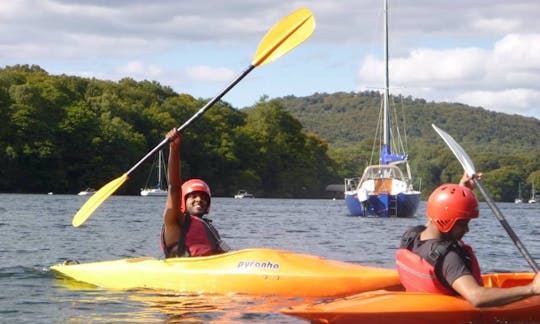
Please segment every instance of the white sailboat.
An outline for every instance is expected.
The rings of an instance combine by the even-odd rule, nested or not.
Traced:
[[[517,204],[519,204],[523,202],[522,195],[521,187],[521,183],[522,182],[518,183],[518,197],[516,197],[514,202]]]
[[[532,186],[531,197],[528,201],[529,204],[537,203],[536,196],[536,194],[534,180],[532,182]]]
[[[160,149],[158,156],[158,169],[157,184],[153,187],[148,187],[148,180],[147,182],[147,186],[140,191],[140,196],[167,196],[167,189],[163,188],[164,183],[166,186],[166,181],[162,181],[165,179],[166,169],[163,158],[163,153]],[[150,171],[149,179],[152,174]]]
[[[397,153],[397,149],[391,146],[393,140],[392,135],[400,132],[392,132],[390,128],[389,95],[388,16],[388,1],[384,0],[385,22],[385,45],[384,49],[385,69],[385,83],[382,110],[382,147],[380,153],[379,164],[368,166],[361,177],[351,178],[345,178],[345,200],[351,216],[405,217],[414,217],[420,200],[420,192],[413,189],[410,168],[408,162],[408,156],[405,152]],[[397,166],[404,165],[406,170],[406,174]]]

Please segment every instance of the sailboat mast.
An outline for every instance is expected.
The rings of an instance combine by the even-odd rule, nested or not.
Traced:
[[[384,13],[385,17],[384,22],[384,36],[385,44],[384,49],[385,71],[385,82],[383,104],[383,116],[384,120],[383,131],[383,146],[390,146],[390,128],[389,130],[390,125],[388,109],[389,99],[389,55],[388,32],[388,0],[384,0]],[[390,152],[389,148],[387,152]]]
[[[382,147],[381,151],[380,164],[385,165],[389,164],[406,162],[407,158],[407,154],[391,153],[391,133],[390,124],[389,101],[389,52],[388,9],[388,0],[383,0],[384,6],[384,31],[385,35],[384,39],[385,43],[384,50],[385,72],[385,81],[383,101],[383,122]]]
[[[162,150],[159,151],[158,160],[158,183],[159,189],[162,189],[161,178],[162,180],[162,166],[163,160],[162,162],[163,155]]]

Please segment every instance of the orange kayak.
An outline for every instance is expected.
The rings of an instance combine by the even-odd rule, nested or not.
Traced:
[[[330,301],[308,305],[300,305],[280,310],[286,314],[309,320],[315,323],[362,323],[393,324],[450,323],[454,324],[465,323],[540,323],[540,296],[530,297],[504,306],[479,308],[473,306],[461,297],[456,297],[439,294],[419,293],[410,293],[402,291],[394,291],[386,289],[363,293]],[[528,284],[533,278],[535,273],[496,273],[482,275],[486,287],[509,287]]]
[[[171,290],[182,293],[207,294],[229,294],[272,295],[302,297],[339,297],[367,291],[399,285],[399,278],[395,270],[366,266],[328,259],[312,255],[269,249],[244,249],[214,256],[161,259],[146,257],[78,264],[66,263],[53,266],[50,269],[66,277],[96,286],[111,289],[148,289]]]

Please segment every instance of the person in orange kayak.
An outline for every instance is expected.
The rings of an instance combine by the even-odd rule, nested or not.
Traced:
[[[181,185],[180,145],[182,140],[182,135],[174,128],[166,134],[169,141],[168,174],[168,192],[163,216],[164,220],[161,236],[161,245],[166,258],[188,256],[204,256],[223,253],[230,250],[226,243],[222,241],[217,229],[212,225],[211,221],[203,216],[209,212],[211,200],[211,192],[209,186],[201,179],[191,179]]]
[[[470,220],[479,216],[478,201],[473,191],[474,185],[472,178],[464,174],[459,184],[444,184],[435,189],[428,198],[426,209],[428,221],[425,226],[418,226],[408,229],[402,236],[400,246],[396,254],[396,265],[401,282],[407,291],[440,293],[450,295],[460,295],[470,302],[473,306],[479,307],[504,305],[528,297],[540,294],[540,275],[536,274],[534,280],[528,285],[506,288],[491,288],[483,287],[479,263],[471,247],[462,241],[463,236],[469,231],[468,225]]]

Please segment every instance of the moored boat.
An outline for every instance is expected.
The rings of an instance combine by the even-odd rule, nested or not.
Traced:
[[[251,198],[255,198],[253,194],[250,193],[245,190],[239,190],[235,196],[233,197],[237,199]]]
[[[171,258],[163,260],[149,257],[133,258],[80,264],[68,262],[50,267],[57,273],[78,281],[109,289],[147,289],[170,290],[181,293],[210,294],[228,294],[271,295],[309,297],[336,297],[349,295],[360,292],[396,286],[400,283],[396,270],[365,266],[341,261],[332,260],[312,255],[272,249],[244,249],[223,254],[204,257]]]
[[[518,196],[515,198],[514,202],[517,204],[521,204],[523,201],[521,187],[521,183],[522,182],[518,183]]]
[[[430,323],[450,323],[454,324],[467,323],[540,323],[540,296],[530,297],[507,305],[495,307],[474,307],[467,301],[460,297],[429,293],[413,293],[386,289],[363,293],[320,303],[300,305],[282,309],[283,313],[309,320],[313,323],[355,323],[402,324],[413,323],[417,324]],[[531,273],[496,273],[483,275],[484,285],[488,287],[510,287],[529,284],[532,280],[535,274]]]
[[[535,185],[534,186],[534,181],[533,179],[532,184],[531,197],[528,201],[529,204],[532,204],[537,203]]]
[[[154,188],[145,188],[141,189],[140,194],[142,196],[167,196],[167,190],[162,189],[158,187]]]
[[[393,134],[401,134],[400,129],[391,130],[391,125],[395,125],[398,121],[390,122],[389,99],[388,37],[388,17],[387,0],[384,4],[385,18],[385,84],[379,124],[376,128],[382,129],[381,136],[379,165],[369,165],[363,173],[362,177],[346,178],[344,195],[347,208],[351,216],[405,217],[414,217],[419,204],[421,193],[413,188],[413,183],[408,160],[408,155],[404,153],[405,149],[402,144],[398,154],[398,146],[393,139]],[[398,166],[402,165],[406,167],[406,176]]]
[[[86,189],[79,192],[78,195],[81,196],[88,196],[93,195],[96,191],[95,189],[91,188],[86,188]]]
[[[158,152],[158,156],[157,169],[158,169],[157,176],[157,182],[154,187],[148,187],[148,180],[146,187],[140,190],[140,196],[167,196],[168,190],[163,188],[163,184],[167,185],[166,184],[165,174],[166,168],[164,164],[163,155],[162,149]],[[153,174],[151,171],[149,177]]]

